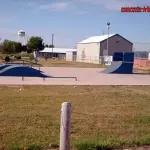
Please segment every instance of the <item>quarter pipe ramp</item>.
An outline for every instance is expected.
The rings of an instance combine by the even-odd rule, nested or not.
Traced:
[[[110,73],[123,74],[132,74],[133,72],[134,57],[134,53],[130,52],[124,52],[126,53],[120,52],[115,52],[113,56],[113,61],[111,65],[112,66],[110,66],[102,72],[106,73]]]
[[[119,61],[115,61],[113,62],[112,62],[111,66],[110,66],[106,69],[102,72],[104,73],[111,73],[126,74],[132,74],[133,72],[133,63]]]

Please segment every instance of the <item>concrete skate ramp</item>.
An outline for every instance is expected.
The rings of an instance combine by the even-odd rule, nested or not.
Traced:
[[[132,74],[133,72],[132,73],[133,69],[133,63],[119,61],[115,61],[113,62],[112,62],[111,66],[110,66],[102,72],[105,73],[109,73],[124,74]]]
[[[124,74],[132,74],[133,72],[134,57],[134,53],[132,52],[115,52],[113,55],[113,61],[111,65],[112,66],[110,66],[102,72],[105,73],[109,73]]]
[[[65,76],[63,77],[59,76],[61,77],[56,77],[43,74],[42,73],[43,71],[38,70],[29,66],[19,65],[3,64],[5,65],[0,65],[0,76],[3,76],[8,77],[6,76],[13,77],[42,77],[43,79],[46,78],[63,78],[68,79],[66,78],[75,79],[77,82],[77,77],[65,77]]]
[[[111,65],[106,69],[103,71],[101,72],[106,73],[111,73],[118,69],[122,64],[122,61],[118,61],[117,63],[117,61],[113,61]]]
[[[35,69],[27,66],[17,65],[4,65],[0,67],[1,68],[0,71],[0,76],[10,76],[21,77],[19,76],[28,77],[49,77],[41,73],[41,71]]]
[[[0,65],[0,70],[1,70],[9,66],[12,66],[9,64],[2,64],[4,65]]]

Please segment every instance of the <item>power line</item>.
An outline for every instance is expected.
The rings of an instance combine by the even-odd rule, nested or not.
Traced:
[[[133,41],[133,43],[142,44],[150,44],[150,42],[146,41]]]

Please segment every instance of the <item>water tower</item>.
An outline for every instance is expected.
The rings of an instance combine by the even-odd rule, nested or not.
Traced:
[[[21,30],[19,31],[18,32],[18,40],[21,44],[22,42],[22,45],[26,45],[26,35],[25,31]]]

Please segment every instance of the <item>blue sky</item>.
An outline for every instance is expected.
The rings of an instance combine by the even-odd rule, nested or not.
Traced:
[[[141,42],[146,41],[150,43],[150,12],[144,13],[123,13],[120,11],[121,7],[150,6],[150,0],[69,0],[7,0],[0,0],[0,37],[3,39],[17,40],[17,31],[22,29],[26,32],[28,37],[32,36],[41,36],[44,40],[45,43],[51,44],[51,34],[54,33],[54,43],[56,47],[75,48],[76,43],[87,38],[91,36],[96,36],[101,35],[104,31],[107,35],[107,29],[106,25],[108,21],[111,23],[110,28],[110,33],[117,33],[132,41],[139,41]],[[135,44],[136,48],[139,49],[150,50],[150,44]]]

